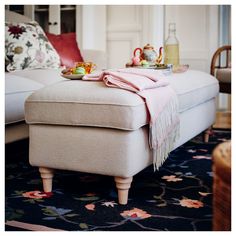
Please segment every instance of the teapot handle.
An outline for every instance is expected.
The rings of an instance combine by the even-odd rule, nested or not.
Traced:
[[[137,48],[135,49],[133,55],[134,53],[134,58],[136,56],[136,52],[139,51],[140,55],[140,59],[141,57],[141,55],[143,51],[141,48]]]
[[[159,55],[156,61],[159,65],[160,64],[162,60],[162,53],[163,47],[160,47],[159,50]]]

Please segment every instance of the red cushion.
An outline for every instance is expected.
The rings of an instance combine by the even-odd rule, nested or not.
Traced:
[[[78,46],[76,40],[76,35],[73,31],[72,33],[66,33],[58,35],[47,33],[46,34],[49,40],[58,53],[60,57],[61,61],[61,65],[63,65],[67,67],[73,67],[75,62],[78,62],[83,61],[83,58],[81,54]]]

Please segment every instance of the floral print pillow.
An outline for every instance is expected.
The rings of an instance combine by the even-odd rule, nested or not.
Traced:
[[[5,56],[6,70],[9,71],[29,69],[50,68],[60,68],[60,58],[58,54],[49,41],[44,32],[37,22],[21,23],[15,23],[5,22]]]

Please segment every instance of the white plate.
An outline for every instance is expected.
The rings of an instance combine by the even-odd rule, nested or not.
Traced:
[[[83,79],[81,78],[85,75],[75,74],[68,75],[64,74],[61,74],[61,76],[67,79],[76,80]]]

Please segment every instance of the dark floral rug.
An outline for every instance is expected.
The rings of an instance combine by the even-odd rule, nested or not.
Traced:
[[[6,145],[6,181],[5,192],[6,196],[5,231],[18,230],[42,230],[91,231],[95,230],[106,231],[210,231],[212,227],[212,182],[213,178],[211,153],[216,145],[231,138],[230,131],[214,130],[209,143],[203,143],[200,135],[172,152],[168,159],[160,169],[154,173],[152,165],[135,176],[130,191],[128,204],[124,206],[117,204],[117,195],[113,177],[66,171],[58,171],[54,179],[54,187],[52,195],[41,192],[42,186],[37,168],[31,167],[28,163],[28,140]]]

